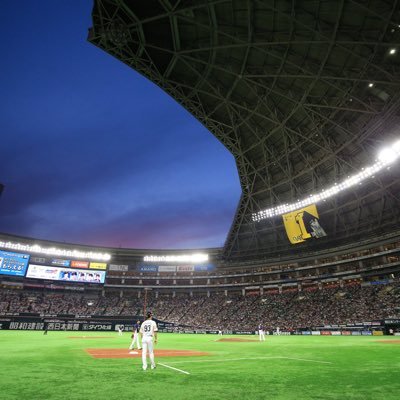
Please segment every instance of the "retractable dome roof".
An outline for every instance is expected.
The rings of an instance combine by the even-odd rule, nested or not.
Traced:
[[[252,213],[303,199],[347,178],[373,163],[380,148],[400,138],[399,120],[400,100],[400,21],[399,2],[388,0],[353,1],[349,0],[301,1],[181,0],[96,0],[93,11],[93,25],[89,33],[89,41],[138,71],[169,94],[214,134],[235,157],[240,178],[242,194],[224,249],[226,259],[248,259],[331,249],[337,246],[384,234],[398,234],[400,218],[400,171],[397,164],[357,185],[317,205],[321,224],[328,236],[294,245],[288,241],[281,215],[254,223]]]

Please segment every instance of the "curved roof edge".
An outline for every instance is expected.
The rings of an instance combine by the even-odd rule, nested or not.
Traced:
[[[30,245],[35,244],[52,246],[56,246],[62,249],[66,249],[70,250],[72,248],[79,250],[102,252],[106,252],[111,254],[111,263],[115,257],[130,257],[137,258],[152,255],[178,255],[190,253],[205,253],[214,258],[218,258],[222,252],[222,248],[208,248],[186,249],[144,249],[122,248],[107,247],[92,245],[88,245],[73,243],[60,242],[49,240],[27,237],[4,233],[0,233],[0,240],[7,241],[16,242]]]

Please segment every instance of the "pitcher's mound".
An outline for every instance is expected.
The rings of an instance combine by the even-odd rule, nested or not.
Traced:
[[[103,349],[99,348],[95,349],[90,349],[91,348],[84,350],[94,358],[124,358],[141,357],[141,352],[133,352],[137,354],[130,353],[127,349]],[[170,357],[203,356],[207,356],[211,353],[194,351],[184,350],[169,350],[155,349],[154,351],[155,357]]]
[[[392,340],[378,340],[377,342],[389,344],[400,344],[400,339],[396,339]]]

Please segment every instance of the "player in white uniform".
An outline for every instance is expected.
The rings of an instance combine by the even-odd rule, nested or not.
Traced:
[[[134,350],[135,346],[135,342],[136,344],[137,349],[141,350],[141,348],[139,340],[140,322],[139,319],[134,326],[133,328],[132,341],[129,347],[129,350]]]
[[[259,336],[259,340],[261,341],[265,341],[265,329],[263,325],[261,324],[259,324],[258,328]]]
[[[158,330],[156,322],[152,320],[152,313],[148,311],[146,321],[143,322],[140,328],[140,333],[142,341],[142,358],[143,370],[147,370],[147,352],[148,350],[151,363],[151,369],[157,368],[154,360],[153,341],[154,339],[154,344],[157,344],[157,334]]]

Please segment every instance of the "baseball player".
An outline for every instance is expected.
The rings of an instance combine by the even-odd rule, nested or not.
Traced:
[[[139,338],[140,325],[140,321],[138,320],[134,326],[133,328],[133,332],[132,337],[133,339],[129,347],[129,350],[134,350],[135,346],[135,342],[138,350],[142,350],[141,349]]]
[[[146,316],[148,318],[142,324],[140,328],[140,334],[142,341],[142,358],[143,370],[147,370],[147,352],[148,350],[151,363],[151,369],[155,369],[156,366],[154,358],[153,345],[153,339],[155,344],[157,344],[157,334],[158,330],[156,322],[152,320],[152,313],[148,312]]]
[[[259,340],[261,341],[265,341],[265,329],[263,325],[261,324],[259,324],[258,328],[259,336]]]

